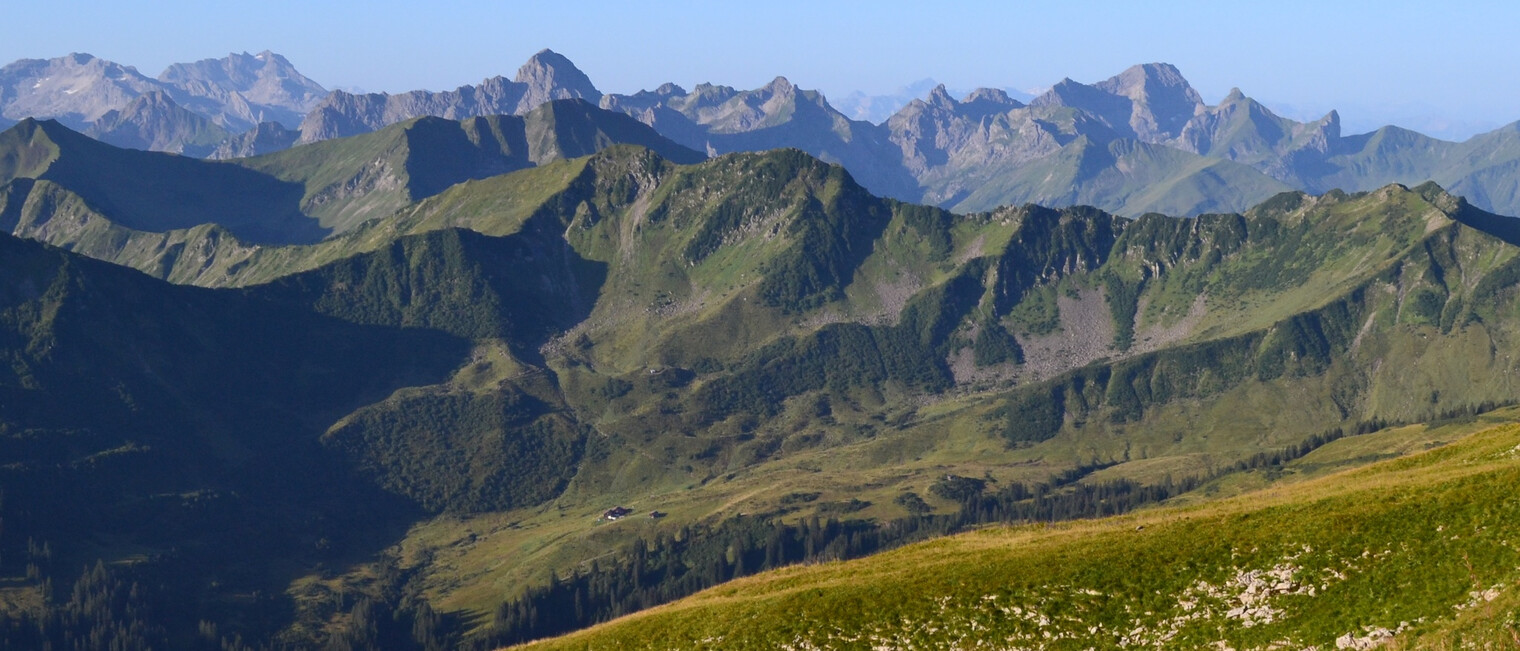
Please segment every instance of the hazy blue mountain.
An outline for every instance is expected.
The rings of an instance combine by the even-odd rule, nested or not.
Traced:
[[[23,59],[0,68],[0,114],[15,121],[30,117],[56,119],[72,128],[83,129],[109,112],[126,106],[130,101],[147,92],[164,88],[160,83],[141,74],[134,68],[80,53],[52,59]]]
[[[210,154],[221,139],[247,131],[264,121],[279,121],[293,127],[327,92],[319,85],[299,73],[283,56],[266,51],[257,55],[231,54],[227,58],[172,65],[157,79],[148,78],[133,68],[81,53],[48,60],[31,59],[14,62],[0,69],[0,112],[10,125],[23,118],[56,119],[66,125],[123,146],[204,156]]]
[[[1520,214],[1512,172],[1520,163],[1520,148],[1508,127],[1453,143],[1394,126],[1348,136],[1337,111],[1306,122],[1284,117],[1236,89],[1216,105],[1207,105],[1175,66],[1163,63],[1140,64],[1092,85],[1064,79],[1033,99],[1003,88],[956,92],[924,79],[888,96],[849,95],[833,106],[817,91],[796,88],[784,76],[751,91],[704,83],[689,91],[674,83],[630,94],[603,94],[569,58],[545,49],[526,61],[511,80],[498,76],[448,92],[328,93],[275,53],[241,54],[171,66],[154,80],[133,69],[86,55],[14,62],[0,72],[0,126],[26,116],[48,116],[117,145],[219,158],[256,156],[304,143],[362,134],[424,115],[455,119],[493,115],[523,115],[554,99],[580,99],[632,117],[679,144],[711,155],[792,147],[846,167],[866,188],[884,196],[971,211],[1032,201],[1061,202],[1073,197],[1125,214],[1155,210],[1185,215],[1207,210],[1241,210],[1286,187],[1312,192],[1369,190],[1391,183],[1414,185],[1431,179],[1470,196],[1476,206],[1506,214]],[[1102,169],[1100,162],[1160,167]]]
[[[230,136],[226,130],[209,119],[182,107],[173,100],[167,91],[155,90],[139,96],[122,109],[108,112],[90,126],[85,133],[102,141],[120,147],[178,153],[205,158],[217,145]]]
[[[934,88],[945,86],[931,78],[925,78],[906,85],[891,93],[878,95],[870,95],[858,90],[834,99],[830,101],[841,113],[852,119],[878,124],[882,123],[915,99],[925,99]],[[994,89],[1014,100],[1024,103],[1032,100],[1034,96],[1014,88]],[[973,91],[961,91],[950,89],[946,91],[953,96],[964,96]]]
[[[745,91],[703,83],[689,93],[672,83],[630,96],[608,95],[602,98],[602,108],[627,113],[677,142],[710,155],[791,147],[800,149],[826,161],[842,164],[860,183],[873,192],[890,197],[911,198],[917,195],[916,182],[903,168],[886,133],[871,123],[849,119],[832,107],[818,91],[799,89],[782,76],[761,88]]]
[[[1209,210],[1241,210],[1287,187],[1322,193],[1334,189],[1360,192],[1393,183],[1415,185],[1431,179],[1469,196],[1475,206],[1506,214],[1520,214],[1520,205],[1507,172],[1520,164],[1520,146],[1509,127],[1453,144],[1391,125],[1366,134],[1343,135],[1338,112],[1305,123],[1282,117],[1235,89],[1216,106],[1206,105],[1173,65],[1146,63],[1091,86],[1066,79],[1023,107],[983,95],[957,103],[942,89],[907,105],[885,123],[906,167],[921,184],[922,200],[963,210],[981,210],[1002,203],[1029,201],[1063,203],[1063,197],[1085,197],[1086,201],[1127,215],[1150,204],[1136,201],[1137,196],[1162,201],[1149,209],[1180,214]],[[1135,159],[1133,153],[1155,149],[1122,144],[1124,169],[1099,170],[1093,158],[1064,149],[1079,138],[1085,138],[1084,153],[1127,140],[1179,152]],[[1153,191],[1117,182],[1121,177],[1149,183],[1170,179],[1158,187],[1194,189],[1164,199]],[[1229,165],[1186,163],[1180,153],[1252,168],[1266,179]],[[1087,161],[1086,171],[1039,177],[1039,173],[1062,169],[1079,159]],[[1213,188],[1220,194],[1208,198],[1199,193],[1200,188]],[[1177,173],[1207,175],[1192,179],[1177,177]],[[1148,170],[1133,166],[1155,164],[1163,168]],[[1065,150],[1063,157],[1043,160]],[[1057,189],[1058,180],[1072,185]]]
[[[244,131],[264,122],[277,122],[288,128],[295,128],[307,113],[329,93],[321,85],[303,75],[283,56],[267,50],[257,54],[233,53],[222,59],[207,59],[192,63],[172,64],[157,79],[175,89],[181,102],[193,111],[209,116],[231,131]]]

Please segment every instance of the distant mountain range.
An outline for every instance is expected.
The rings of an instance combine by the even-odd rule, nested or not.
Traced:
[[[922,99],[941,84],[932,78],[924,78],[906,85],[891,93],[878,95],[869,95],[861,91],[855,91],[841,97],[836,98],[831,102],[838,110],[849,118],[879,124],[884,122],[906,105],[916,99]],[[1003,91],[1013,98],[1026,103],[1034,98],[1030,93],[1013,88],[1002,88]],[[955,96],[967,96],[971,91],[948,89],[947,92]]]
[[[238,55],[172,66],[154,80],[134,69],[79,53],[51,60],[22,60],[0,69],[0,115],[7,121],[46,116],[118,146],[230,159],[268,153],[295,145],[361,134],[425,115],[456,119],[495,115],[522,115],[553,99],[580,99],[633,117],[675,142],[710,155],[791,147],[842,165],[863,185],[879,195],[969,212],[1028,202],[1057,206],[1088,204],[1131,217],[1150,212],[1184,215],[1242,210],[1281,191],[1365,191],[1395,182],[1413,185],[1432,179],[1488,211],[1520,216],[1520,122],[1456,143],[1389,126],[1366,134],[1343,135],[1336,111],[1306,123],[1282,117],[1235,89],[1217,105],[1207,105],[1176,68],[1167,64],[1142,64],[1091,86],[1066,79],[1034,98],[985,87],[957,97],[938,84],[918,99],[919,85],[894,96],[844,98],[842,112],[816,91],[797,88],[782,76],[753,91],[703,83],[689,91],[673,83],[632,94],[603,94],[568,58],[546,49],[531,57],[511,80],[498,76],[448,92],[414,91],[399,94],[328,92],[276,54]]]
[[[142,74],[135,68],[80,53],[48,60],[23,59],[0,68],[0,114],[12,122],[28,117],[51,118],[110,143],[128,147],[177,152],[200,156],[209,155],[219,141],[270,122],[294,127],[329,91],[300,73],[283,56],[267,51],[254,55],[246,53],[170,66],[155,79]]]

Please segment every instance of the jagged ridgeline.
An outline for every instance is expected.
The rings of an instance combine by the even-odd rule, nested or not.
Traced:
[[[625,134],[552,110],[552,119],[425,120],[235,163],[194,162],[185,175],[230,170],[290,189],[291,214],[332,233],[308,244],[257,243],[211,222],[153,231],[104,199],[129,195],[130,184],[85,186],[53,172],[75,152],[44,122],[17,126],[0,168],[8,182],[2,214],[15,231],[202,288],[183,287],[9,238],[22,271],[6,275],[6,334],[5,473],[88,473],[81,494],[6,489],[0,572],[21,577],[26,537],[47,541],[61,559],[60,585],[97,557],[209,579],[214,554],[176,563],[174,529],[139,531],[124,524],[195,495],[227,494],[291,516],[286,547],[241,548],[247,581],[203,590],[165,635],[192,634],[201,618],[257,640],[280,630],[308,642],[351,609],[326,582],[395,542],[393,583],[353,587],[400,609],[399,593],[467,617],[487,616],[513,595],[489,586],[543,583],[596,557],[615,565],[632,539],[698,524],[719,532],[736,512],[852,518],[840,531],[875,536],[875,521],[961,508],[954,490],[931,490],[949,475],[1014,486],[1094,473],[1141,488],[1197,476],[1363,422],[1406,420],[1512,400],[1519,263],[1512,221],[1477,210],[1433,185],[1356,194],[1283,194],[1242,214],[1127,219],[1089,208],[1017,207],[967,215],[872,196],[842,169],[795,150],[669,159]],[[641,528],[587,524],[612,503],[669,513]],[[237,619],[234,584],[275,594],[263,619]],[[80,536],[85,521],[50,514],[97,501],[91,519],[122,524],[104,541]],[[134,289],[85,291],[61,268]],[[448,159],[456,173],[401,174],[410,163]],[[470,545],[436,545],[437,530],[470,526]],[[641,595],[642,603],[679,594],[678,577]],[[66,224],[70,215],[99,229],[21,229],[21,224]],[[357,181],[382,160],[390,182]],[[209,550],[222,540],[187,524]],[[139,168],[174,159],[140,153]],[[1009,492],[1009,513],[1026,498]]]
[[[370,134],[304,146],[261,157],[218,162],[113,147],[78,134],[53,121],[26,120],[0,135],[0,228],[16,235],[51,243],[178,282],[208,285],[225,284],[236,265],[262,246],[315,243],[332,235],[342,234],[460,182],[528,168],[554,160],[584,156],[617,142],[644,145],[675,161],[694,163],[703,156],[663,139],[651,129],[623,115],[603,111],[575,99],[542,104],[524,116],[489,116],[456,121],[425,117],[404,122]]]

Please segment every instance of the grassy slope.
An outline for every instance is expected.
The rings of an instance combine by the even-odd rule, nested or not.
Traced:
[[[553,102],[522,117],[492,116],[456,121],[424,117],[356,137],[326,141],[250,159],[216,162],[111,147],[53,124],[29,123],[0,134],[0,177],[7,206],[0,208],[0,225],[14,234],[69,248],[179,283],[218,286],[262,281],[377,248],[407,230],[372,223],[460,183],[585,155],[622,142],[650,147],[676,161],[697,162],[701,155],[672,143],[629,117],[599,110],[582,102]],[[495,187],[490,201],[543,201],[543,192]],[[358,235],[319,243],[326,235]],[[269,247],[284,242],[308,245]],[[472,205],[477,213],[491,207]]]
[[[533,648],[868,648],[883,644],[896,648],[964,648],[1032,646],[1045,648],[1202,647],[1221,641],[1235,648],[1332,645],[1343,636],[1378,638],[1377,629],[1401,630],[1401,640],[1423,647],[1435,639],[1508,642],[1507,618],[1514,615],[1520,560],[1512,486],[1520,476],[1520,426],[1502,424],[1433,451],[1317,479],[1287,482],[1232,499],[1159,509],[1107,520],[986,530],[925,543],[857,561],[793,568],[740,580],[672,604],[539,645]],[[1343,440],[1293,464],[1300,469],[1355,457],[1368,445],[1385,452],[1403,438],[1440,440],[1456,433],[1402,431]]]
[[[232,164],[204,161],[170,154],[115,148],[51,122],[26,121],[0,134],[0,185],[36,178],[58,184],[83,197],[93,209],[107,215],[124,228],[153,233],[190,228],[213,220],[250,242],[279,243],[307,241],[322,237],[323,229],[299,211],[300,187]]]
[[[174,578],[180,611],[233,612],[250,591],[273,591],[322,562],[369,557],[408,516],[408,508],[356,478],[317,441],[331,421],[407,385],[437,383],[469,353],[468,343],[436,332],[359,325],[241,294],[170,285],[126,269],[9,236],[0,236],[0,355],[5,369],[0,375],[0,482],[6,486],[3,591],[32,592],[20,579],[23,539],[51,540],[55,555],[50,572],[61,584],[99,557],[110,563],[147,564]]]

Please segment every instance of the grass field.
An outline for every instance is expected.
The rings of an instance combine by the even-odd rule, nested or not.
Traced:
[[[854,561],[790,568],[739,580],[682,600],[531,648],[904,648],[1303,648],[1386,642],[1410,648],[1510,645],[1513,619],[1520,602],[1520,503],[1512,491],[1520,477],[1520,429],[1513,409],[1463,425],[1402,427],[1334,442],[1290,464],[1275,476],[1233,475],[1176,504],[1106,520],[992,528],[916,545]],[[1340,471],[1375,458],[1408,455]]]

